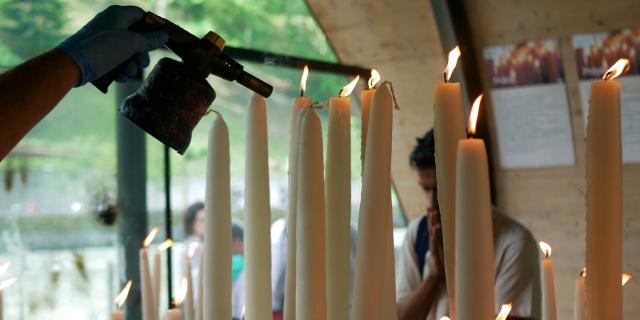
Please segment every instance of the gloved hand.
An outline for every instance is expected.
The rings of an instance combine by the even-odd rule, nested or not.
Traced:
[[[109,7],[97,15],[76,33],[57,46],[71,56],[81,70],[81,78],[76,86],[80,86],[98,78],[130,59],[123,71],[115,80],[123,83],[138,73],[138,68],[143,68],[149,66],[149,57],[148,52],[162,46],[168,41],[169,37],[167,33],[159,31],[140,33],[129,31],[130,26],[144,17],[145,11],[135,6],[113,6]]]

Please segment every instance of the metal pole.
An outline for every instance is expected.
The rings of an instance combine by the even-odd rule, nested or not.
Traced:
[[[124,284],[128,280],[133,280],[134,284],[129,296],[126,301],[126,320],[138,320],[142,319],[139,258],[139,251],[147,231],[146,180],[146,162],[145,133],[134,124],[117,113],[116,117],[117,155],[117,180],[118,190],[117,194],[118,216],[117,220],[118,238],[121,250],[119,250],[119,260],[125,262],[119,264],[119,268],[124,267],[124,272],[119,273],[125,277],[120,279],[120,285]],[[137,89],[142,81],[139,80],[132,80],[123,84],[116,84],[116,98],[117,104]]]
[[[164,161],[165,199],[165,219],[166,237],[173,240],[172,229],[171,199],[171,178],[170,155],[170,148],[165,145],[164,148]],[[172,251],[170,246],[167,250],[167,279],[168,307],[171,308],[174,306],[174,302],[172,294]]]

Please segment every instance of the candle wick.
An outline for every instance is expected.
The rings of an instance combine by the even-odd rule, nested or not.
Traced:
[[[448,83],[447,74],[446,70],[445,72],[443,72],[444,83]]]
[[[300,91],[300,97],[303,97],[304,95],[304,91],[302,88]]]

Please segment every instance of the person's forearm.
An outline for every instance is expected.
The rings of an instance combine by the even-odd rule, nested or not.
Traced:
[[[27,133],[41,120],[47,115],[78,81],[80,74],[77,66],[70,56],[58,49],[54,49],[28,61],[0,75],[0,161],[4,158]]]
[[[421,284],[419,288],[410,296],[404,301],[398,303],[398,320],[409,320],[424,319],[432,306],[433,306],[439,290],[444,283],[440,278],[428,276]]]

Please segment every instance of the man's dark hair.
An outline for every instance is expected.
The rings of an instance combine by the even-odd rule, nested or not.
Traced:
[[[428,169],[435,168],[436,164],[435,157],[435,144],[434,133],[433,129],[431,129],[422,137],[417,138],[417,144],[411,153],[409,161],[412,168],[417,169]]]
[[[243,241],[244,235],[244,230],[243,226],[240,222],[234,221],[232,221],[232,240],[238,240]]]
[[[203,202],[196,202],[187,208],[186,213],[185,211],[184,221],[185,235],[188,236],[193,235],[194,231],[193,232],[193,228],[197,215],[197,214],[200,210],[204,209],[205,206]]]

